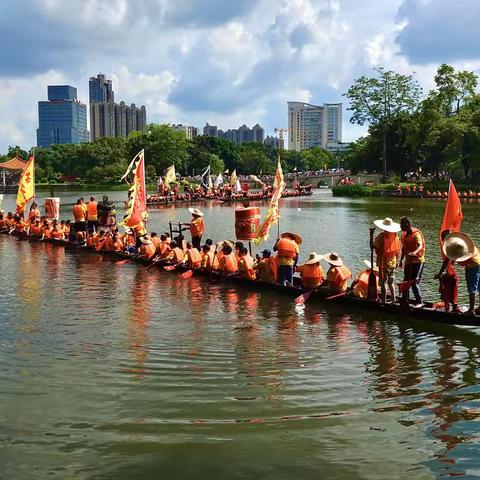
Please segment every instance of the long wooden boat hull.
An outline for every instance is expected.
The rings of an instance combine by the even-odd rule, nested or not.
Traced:
[[[311,293],[309,302],[314,301],[331,304],[342,305],[353,308],[372,311],[382,314],[388,314],[403,318],[407,317],[427,320],[434,323],[447,325],[480,326],[480,316],[467,316],[457,313],[436,310],[431,304],[423,308],[406,308],[398,304],[383,304],[356,297],[352,295],[347,295],[331,298],[331,293],[320,288]],[[223,276],[200,271],[194,271],[194,276],[201,277],[203,281],[216,283],[220,280],[224,283],[241,286],[250,290],[259,291],[267,290],[295,298],[308,290],[297,286],[286,286],[241,278],[234,276]],[[146,266],[151,265],[162,269],[162,264],[152,264],[150,260],[127,253],[101,250],[97,251],[90,247],[76,243],[63,240],[47,239],[41,241],[43,242],[82,252],[106,256],[115,260],[126,260]],[[23,240],[36,242],[41,240],[29,237],[25,234],[14,234],[9,236]],[[180,273],[186,270],[186,267],[176,269],[173,273]],[[7,232],[0,232],[7,235]]]

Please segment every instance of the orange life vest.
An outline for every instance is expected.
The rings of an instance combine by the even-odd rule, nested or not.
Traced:
[[[155,246],[153,243],[151,243],[143,245],[144,253],[145,251],[145,256],[149,259],[150,259],[155,255],[156,251]]]
[[[113,247],[114,247],[113,243],[113,239],[112,237],[108,235],[105,240],[104,245],[104,249],[110,251],[114,249]]]
[[[64,237],[64,235],[62,231],[60,230],[53,230],[51,233],[51,238],[58,239],[63,239]]]
[[[187,249],[187,250],[186,254],[189,267],[193,269],[196,269],[200,267],[202,261],[202,257],[200,253],[197,248],[190,248],[192,249]]]
[[[348,287],[347,282],[352,275],[348,268],[344,265],[339,267],[332,266],[329,271],[328,279],[331,284],[332,290],[340,292],[344,292]]]
[[[368,285],[370,273],[370,269],[367,269],[361,272],[360,272],[357,278],[357,281],[354,288],[354,295],[360,298],[368,298]],[[378,284],[379,280],[378,273],[374,271],[377,287],[378,291]]]
[[[397,256],[400,252],[401,248],[400,240],[396,234],[391,232],[384,232],[383,247],[383,255],[385,258]]]
[[[176,262],[174,263],[179,263],[183,261],[185,257],[184,251],[180,248],[179,247],[175,247],[172,251],[174,255],[173,256],[173,260]]]
[[[420,230],[416,228],[412,228],[412,231],[408,236],[406,231],[402,233],[401,242],[403,247],[403,251],[405,255],[409,255],[407,254],[413,252],[418,249],[417,241],[414,234],[419,233],[421,237],[422,247],[420,251],[417,255],[418,259],[425,255],[425,242],[423,234]]]
[[[113,250],[117,252],[123,251],[124,248],[122,240],[119,238],[117,238],[114,243],[113,246]]]
[[[73,208],[73,215],[76,223],[77,222],[81,222],[85,221],[85,211],[84,207],[80,204],[75,204]]]
[[[51,230],[48,226],[46,227],[42,227],[41,229],[42,235],[46,238],[51,238]]]
[[[161,241],[160,238],[156,237],[151,237],[151,240],[155,248],[155,252],[158,254],[160,254]]]
[[[242,274],[245,278],[252,280],[256,280],[256,273],[253,267],[253,258],[248,254],[240,258],[238,262],[238,269]]]
[[[324,276],[322,266],[319,263],[308,265],[303,265],[297,268],[300,273],[303,285],[306,288],[315,288],[319,286],[323,281]]]
[[[276,257],[267,257],[269,258],[264,258],[260,260],[257,266],[257,274],[259,280],[268,282],[273,283],[277,282],[278,265]]]
[[[230,273],[234,273],[238,271],[238,263],[233,252],[231,254],[227,255],[223,255],[219,263],[220,270],[223,272]]]
[[[207,269],[207,271],[211,271],[213,268],[215,263],[216,264],[218,269],[218,262],[214,251],[210,250],[208,253],[204,254],[201,265]]]
[[[277,253],[279,257],[284,257],[292,259],[296,257],[297,253],[297,245],[295,241],[289,238],[280,238],[276,245],[277,249]]]
[[[96,221],[98,217],[97,218],[98,213],[97,206],[97,202],[93,201],[90,201],[87,205],[87,219],[91,221]]]
[[[205,229],[205,225],[203,219],[204,218],[198,217],[193,220],[192,221],[190,225],[190,232],[192,237],[202,237],[204,233]]]

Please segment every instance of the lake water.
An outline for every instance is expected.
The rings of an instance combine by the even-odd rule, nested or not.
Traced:
[[[439,326],[312,302],[298,312],[290,299],[267,292],[257,293],[217,284],[206,284],[194,277],[184,281],[175,275],[132,264],[119,265],[101,256],[81,254],[44,244],[31,244],[1,235],[0,244],[0,479],[54,478],[63,479],[245,478],[280,479],[333,478],[337,479],[438,478],[445,476],[480,477],[480,408],[479,361],[480,329]],[[328,191],[319,190],[311,198],[283,200],[281,228],[302,234],[302,259],[312,250],[322,253],[336,249],[352,269],[358,271],[369,254],[368,227],[375,218],[410,216],[424,232],[429,246],[423,285],[426,298],[437,299],[437,285],[432,278],[439,265],[438,234],[444,203],[427,200],[368,199],[352,200],[332,198]],[[234,208],[214,203],[203,205],[208,236],[216,240],[233,237]],[[165,231],[168,221],[189,221],[187,208],[158,208],[150,211],[149,230]],[[478,204],[464,204],[464,229],[479,241]],[[62,218],[68,215],[79,192],[62,196]],[[13,208],[16,197],[5,195],[4,209]],[[111,192],[110,197],[123,202],[124,192]]]

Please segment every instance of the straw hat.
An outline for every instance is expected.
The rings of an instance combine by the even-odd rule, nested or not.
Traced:
[[[367,267],[368,269],[372,269],[371,262],[368,260],[363,260],[363,262]],[[373,265],[373,270],[376,271],[378,271],[378,267],[375,261]]]
[[[188,209],[191,214],[195,216],[200,216],[200,217],[204,215],[199,209],[195,208],[190,208]]]
[[[312,265],[318,263],[324,258],[323,256],[318,254],[315,252],[311,252],[309,255],[309,259],[303,264],[306,265]]]
[[[143,244],[147,245],[152,243],[150,237],[151,236],[146,235],[141,237],[140,236],[140,240]]]
[[[281,238],[287,237],[291,237],[297,244],[297,245],[301,245],[302,243],[302,238],[298,235],[294,233],[289,232],[285,232],[281,234]]]
[[[324,258],[330,265],[339,267],[344,265],[343,261],[339,258],[338,254],[334,252],[331,252],[331,253],[324,255]]]
[[[477,251],[473,241],[469,235],[459,232],[457,233],[452,233],[446,236],[443,243],[443,251],[447,258],[451,260],[462,262],[467,260],[473,256],[474,256]]]
[[[396,233],[401,231],[401,229],[400,224],[394,222],[391,218],[388,217],[382,220],[375,220],[374,223],[375,226],[387,232]]]

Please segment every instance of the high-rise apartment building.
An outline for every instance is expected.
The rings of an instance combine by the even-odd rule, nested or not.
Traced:
[[[317,147],[321,147],[326,148],[327,144],[332,144],[341,143],[342,133],[342,103],[328,103],[321,106],[313,105],[301,102],[288,102],[288,143],[289,150],[293,150],[300,151],[308,148]]]
[[[194,138],[198,136],[198,129],[197,127],[179,124],[173,124],[172,123],[171,128],[177,131],[181,131],[185,133],[186,138],[191,140]]]
[[[237,129],[229,129],[225,131],[217,129],[217,126],[209,125],[207,122],[203,130],[203,134],[209,136],[222,138],[237,144],[252,142],[256,142],[263,143],[265,131],[258,123],[251,129],[244,124]]]
[[[108,80],[104,74],[100,74],[89,79],[90,111],[90,124],[92,140],[103,137],[127,137],[132,131],[143,131],[146,126],[146,110],[144,105],[139,108],[134,104],[127,105],[122,101],[118,104],[114,102],[114,93],[111,80]]]
[[[54,144],[77,144],[89,141],[89,133],[87,129],[87,114],[86,105],[77,100],[77,88],[67,85],[57,85],[53,86],[48,86],[48,101],[38,101],[38,107],[39,127],[37,130],[37,146],[42,147],[47,147]]]

